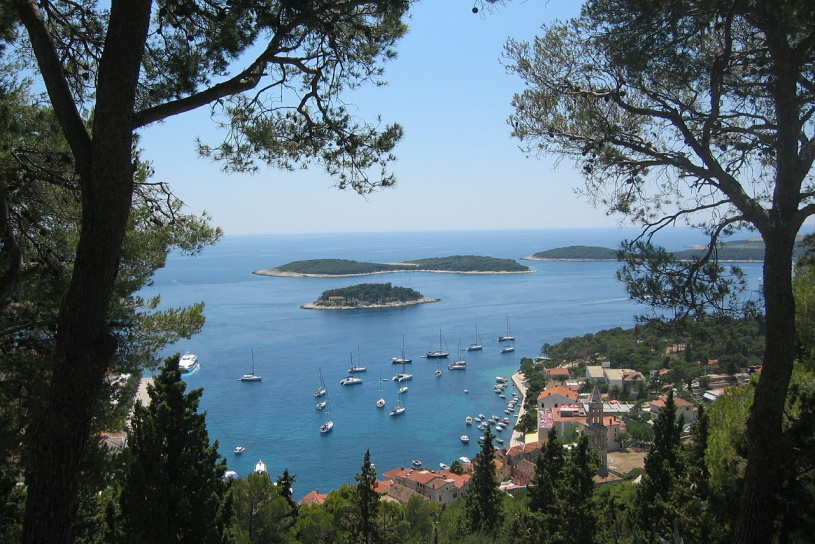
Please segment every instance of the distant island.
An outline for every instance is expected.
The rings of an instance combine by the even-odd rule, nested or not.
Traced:
[[[340,259],[320,259],[297,261],[272,268],[255,271],[257,275],[300,277],[337,277],[399,272],[433,272],[473,274],[526,273],[534,272],[530,268],[511,259],[502,259],[490,257],[467,255],[455,255],[453,256],[413,260],[399,263],[374,263]]]
[[[574,261],[616,261],[618,250],[594,246],[570,246],[539,252],[522,259],[524,260],[551,260]],[[726,242],[718,249],[718,260],[722,262],[762,262],[764,258],[764,242],[759,238],[752,238],[746,240]],[[688,261],[701,255],[705,248],[704,246],[691,246],[687,249],[672,253],[677,260]],[[797,244],[793,254],[794,258],[798,258],[804,253],[799,244]]]
[[[301,308],[308,309],[341,310],[400,307],[433,302],[437,302],[441,299],[432,299],[426,298],[420,293],[414,289],[402,287],[395,287],[389,282],[384,284],[374,283],[367,283],[324,291],[316,301],[302,305]]]

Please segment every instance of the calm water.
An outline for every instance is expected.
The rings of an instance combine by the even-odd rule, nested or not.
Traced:
[[[470,254],[517,259],[550,248],[580,244],[613,247],[636,231],[589,229],[566,230],[230,236],[198,257],[171,256],[145,294],[161,294],[163,307],[205,301],[207,321],[202,333],[167,350],[197,353],[202,369],[186,377],[189,386],[205,388],[202,403],[211,439],[217,439],[231,469],[245,476],[261,458],[274,478],[286,468],[297,477],[295,492],[297,499],[315,488],[324,493],[354,479],[367,448],[380,473],[419,459],[431,468],[477,452],[477,444],[462,445],[458,437],[465,433],[477,437],[479,430],[465,426],[464,417],[480,413],[504,416],[505,401],[491,390],[497,375],[509,377],[518,367],[521,357],[535,357],[543,344],[607,328],[633,326],[632,316],[643,311],[627,299],[623,287],[613,279],[618,263],[524,262],[538,273],[518,275],[393,274],[347,278],[278,278],[253,275],[253,271],[303,259],[338,258],[382,262],[459,254]],[[315,300],[324,290],[366,282],[386,282],[415,289],[442,302],[398,309],[336,312],[299,309],[301,304]],[[415,361],[404,370],[414,375],[402,400],[408,409],[403,416],[390,417],[387,412],[396,402],[396,382],[381,383],[387,409],[376,408],[381,377],[390,378],[402,368],[390,359],[400,354],[403,334],[408,353]],[[327,385],[335,430],[324,436],[317,430],[326,417],[314,408],[320,369]],[[472,343],[477,326],[485,350],[466,353],[467,371],[448,371],[445,363],[455,360],[459,343],[463,347]],[[368,370],[361,385],[341,387],[339,383],[356,352]],[[443,377],[435,378],[436,362],[419,356],[438,347],[440,330],[452,356],[442,362]],[[700,241],[691,231],[677,229],[660,241],[670,250]],[[516,338],[516,352],[501,355],[496,337],[506,332],[507,322]],[[263,382],[243,383],[236,379],[251,370],[252,354]],[[760,265],[744,267],[754,280],[760,273]],[[241,456],[231,453],[236,444],[247,448]]]

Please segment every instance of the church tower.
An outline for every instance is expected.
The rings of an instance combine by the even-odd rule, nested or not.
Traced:
[[[599,463],[597,471],[599,475],[604,477],[608,475],[607,454],[607,431],[606,427],[603,423],[603,402],[596,383],[590,400],[587,421],[590,446],[597,452],[599,459]]]

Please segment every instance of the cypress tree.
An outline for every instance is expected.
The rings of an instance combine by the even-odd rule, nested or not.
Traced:
[[[136,402],[128,442],[127,454],[130,458],[120,498],[126,542],[155,544],[168,543],[207,544],[225,542],[224,532],[230,518],[232,506],[227,484],[223,480],[226,464],[217,451],[218,443],[210,444],[205,422],[205,413],[196,413],[203,390],[197,389],[185,394],[186,385],[181,379],[177,354],[166,359],[163,369],[148,389],[150,400],[148,407]]]
[[[545,447],[535,462],[536,470],[529,491],[530,501],[529,506],[532,511],[550,515],[554,507],[555,491],[555,484],[560,476],[564,464],[563,447],[558,441],[556,428],[552,428],[549,433]]]
[[[482,532],[490,534],[494,532],[500,524],[502,499],[499,489],[499,485],[495,478],[495,464],[494,460],[495,450],[491,430],[489,426],[485,431],[484,439],[480,442],[481,450],[473,461],[474,470],[469,488],[465,496],[465,517],[470,533]]]
[[[370,461],[370,451],[366,450],[360,474],[355,475],[357,483],[355,490],[355,498],[357,513],[357,518],[352,530],[352,535],[356,538],[356,542],[363,542],[368,544],[376,540],[377,518],[379,503],[379,497],[376,491],[376,473]]]

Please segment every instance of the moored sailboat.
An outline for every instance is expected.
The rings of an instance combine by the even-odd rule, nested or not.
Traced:
[[[402,342],[401,357],[392,357],[392,364],[403,364],[412,363],[412,359],[407,356],[405,349],[404,334],[402,338]]]
[[[443,342],[443,337],[440,329],[439,336],[439,349],[432,351],[426,353],[425,358],[446,358],[449,356],[449,352],[442,350]]]
[[[320,375],[319,384],[317,389],[314,393],[314,397],[320,397],[326,394],[326,389],[324,381],[322,376],[321,369],[320,370]]]
[[[262,380],[261,376],[255,374],[255,364],[253,350],[251,351],[252,369],[251,373],[242,375],[238,380],[245,382],[253,382]]]
[[[482,350],[483,348],[480,337],[478,331],[477,327],[476,325],[475,339],[474,343],[470,344],[466,349],[466,351],[471,351]]]

